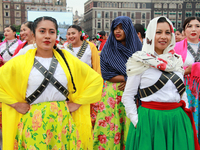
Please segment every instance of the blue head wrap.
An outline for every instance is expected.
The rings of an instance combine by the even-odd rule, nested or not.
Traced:
[[[111,32],[107,40],[106,44],[105,44],[101,53],[100,59],[101,67],[101,72],[104,80],[108,80],[115,76],[120,75],[124,75],[126,81],[127,76],[126,73],[126,68],[125,64],[126,64],[128,59],[134,52],[139,51],[142,49],[142,44],[138,37],[135,29],[130,18],[125,16],[120,16],[116,18],[112,21],[111,28]],[[125,33],[126,37],[125,42],[126,40],[126,46],[124,46],[121,42],[117,41],[114,35],[114,31],[115,27],[120,24],[122,24],[122,28]]]

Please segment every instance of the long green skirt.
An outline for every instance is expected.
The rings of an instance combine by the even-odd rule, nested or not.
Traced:
[[[138,110],[138,123],[136,129],[132,123],[131,124],[129,130],[129,131],[126,144],[126,149],[129,150],[194,150],[194,144],[193,131],[191,123],[189,118],[182,108],[178,108],[171,110],[157,110],[145,108],[140,106]]]
[[[94,130],[94,142],[93,146],[94,150],[124,150],[125,148],[126,138],[127,138],[130,121],[126,116],[126,114],[124,106],[122,102],[121,103],[121,99],[123,92],[118,90],[118,87],[120,83],[113,83],[106,81],[104,84],[104,86],[102,98],[100,102],[99,108],[95,125]]]
[[[20,150],[83,150],[82,148],[82,144],[80,139],[78,131],[69,112],[67,105],[65,101],[59,101],[57,102],[45,102],[31,105],[29,112],[24,115],[21,119],[20,123],[18,124],[18,128],[15,143],[15,148],[13,149]]]

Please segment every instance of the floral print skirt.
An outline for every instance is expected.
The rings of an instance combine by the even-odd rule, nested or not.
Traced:
[[[192,111],[195,124],[197,133],[197,135],[199,143],[200,143],[200,93],[198,89],[198,87],[199,85],[195,87],[194,85],[194,89],[192,90],[189,89],[188,80],[189,79],[185,78],[186,82],[186,90],[189,106],[189,107],[191,110]],[[193,84],[196,85],[198,84],[196,83]]]
[[[22,117],[20,123],[18,124],[18,128],[16,137],[15,141],[15,145],[14,149],[17,150],[83,150],[81,141],[79,135],[78,131],[69,112],[66,101],[59,101],[55,102],[45,102],[31,105],[31,107],[29,111]]]
[[[92,127],[93,129],[96,121],[96,119],[99,107],[99,102],[91,104],[90,105],[90,114],[92,123]]]
[[[126,140],[130,123],[130,121],[126,116],[124,105],[122,104],[121,99],[123,92],[118,90],[118,87],[120,83],[114,83],[107,81],[105,82],[104,83],[104,87],[101,102],[100,100],[99,108],[95,125],[94,130],[94,141],[93,146],[94,150],[121,150],[125,149]]]

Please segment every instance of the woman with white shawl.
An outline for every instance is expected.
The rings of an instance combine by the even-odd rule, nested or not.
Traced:
[[[123,94],[122,101],[125,106],[126,113],[132,122],[130,126],[126,144],[126,149],[135,150],[195,150],[199,149],[197,138],[194,133],[196,132],[195,129],[191,111],[184,107],[188,107],[183,80],[183,75],[184,71],[182,67],[183,63],[180,55],[175,54],[173,49],[175,45],[175,37],[172,24],[166,17],[157,17],[150,21],[147,30],[145,42],[141,51],[134,53],[129,59],[127,63],[127,73],[128,77],[124,93]],[[138,91],[142,102],[142,105],[137,109],[134,101],[133,100]]]

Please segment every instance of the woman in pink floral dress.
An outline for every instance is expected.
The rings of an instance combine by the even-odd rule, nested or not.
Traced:
[[[130,123],[130,120],[126,116],[123,104],[122,105],[121,98],[126,82],[127,77],[126,72],[126,68],[125,64],[126,64],[128,58],[135,52],[141,49],[142,45],[133,26],[131,19],[129,17],[121,16],[115,19],[112,23],[111,28],[111,32],[107,41],[101,53],[100,59],[102,76],[105,81],[104,86],[102,98],[100,103],[94,130],[94,140],[93,145],[95,150],[99,149],[100,150],[121,150],[125,148],[125,143]]]

